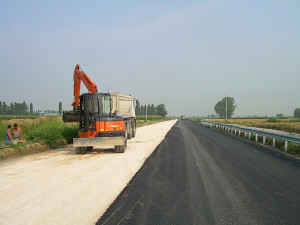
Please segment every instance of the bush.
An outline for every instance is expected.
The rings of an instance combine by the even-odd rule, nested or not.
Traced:
[[[49,143],[52,145],[54,145],[56,141],[60,139],[64,139],[68,140],[69,139],[77,136],[78,131],[78,127],[74,125],[69,125],[56,120],[52,120],[54,121],[47,122],[40,126],[32,127],[32,129],[26,134],[25,135],[27,140],[41,141]]]
[[[275,118],[271,118],[267,120],[267,122],[274,123],[278,123],[281,121]]]

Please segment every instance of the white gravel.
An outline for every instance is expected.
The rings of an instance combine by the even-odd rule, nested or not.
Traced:
[[[4,161],[0,162],[0,224],[73,224],[94,224],[125,187],[142,165],[164,138],[167,133],[177,120],[171,120],[138,128],[136,137],[128,141],[128,147],[125,153],[115,153],[111,150],[99,150],[82,155],[76,155],[73,148],[65,148],[32,155],[16,159]]]

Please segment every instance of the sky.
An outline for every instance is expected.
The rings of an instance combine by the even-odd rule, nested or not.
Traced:
[[[58,110],[58,102],[62,102],[64,110],[71,110],[73,99],[73,72],[76,64],[80,64],[82,68],[97,85],[99,92],[119,92],[123,94],[130,94],[144,104],[165,104],[169,116],[203,116],[215,114],[214,107],[218,101],[227,96],[233,97],[237,105],[234,116],[274,116],[280,112],[287,116],[292,116],[295,109],[300,107],[300,0],[203,0],[193,1],[165,0],[89,1],[47,0],[0,0],[0,74],[1,78],[0,101],[33,103],[34,110]],[[86,88],[82,85],[82,93],[87,92]]]

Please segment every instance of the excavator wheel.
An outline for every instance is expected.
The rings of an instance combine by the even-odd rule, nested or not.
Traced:
[[[75,147],[75,153],[78,154],[84,154],[88,151],[94,148],[92,147]]]
[[[126,137],[125,144],[123,145],[116,145],[115,148],[115,153],[124,153],[127,147],[127,139]]]

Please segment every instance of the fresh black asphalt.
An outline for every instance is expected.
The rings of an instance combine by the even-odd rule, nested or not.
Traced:
[[[144,165],[96,224],[115,225],[121,224],[136,225],[156,225],[229,224],[300,224],[300,162],[289,158],[264,147],[235,136],[210,128],[205,127],[194,122],[183,120],[176,123],[169,132],[165,139],[148,159]]]

